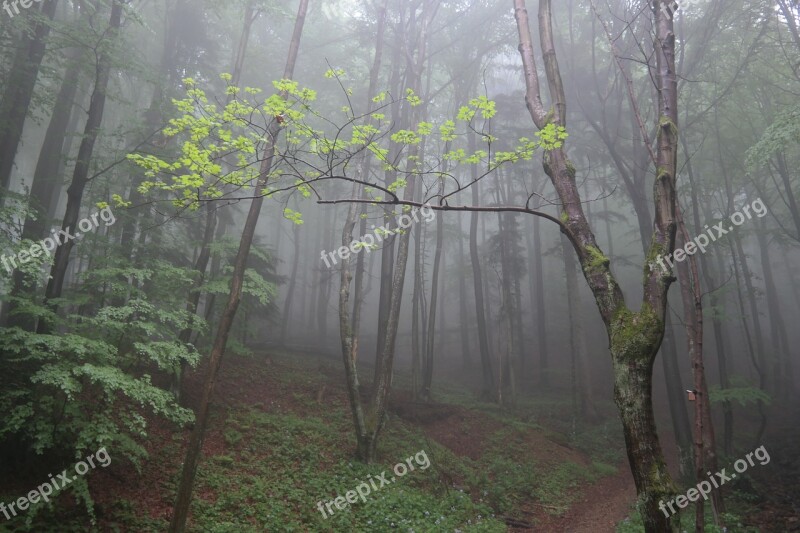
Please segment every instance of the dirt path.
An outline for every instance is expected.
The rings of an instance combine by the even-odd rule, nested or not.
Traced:
[[[572,505],[565,515],[556,519],[541,530],[556,533],[595,533],[614,532],[617,524],[623,520],[630,513],[630,509],[636,498],[636,493],[633,479],[627,464],[622,464],[619,468],[620,472],[615,476],[604,478],[588,488],[581,499]]]

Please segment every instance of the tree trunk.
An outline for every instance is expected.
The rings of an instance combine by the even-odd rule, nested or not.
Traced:
[[[84,190],[88,182],[88,176],[95,143],[99,133],[103,117],[111,68],[110,52],[106,46],[100,53],[96,69],[96,77],[83,136],[74,169],[72,181],[67,191],[67,206],[61,230],[70,235],[77,235],[76,229]],[[56,249],[54,260],[45,294],[45,304],[61,296],[68,265],[70,252],[75,242],[69,239]],[[113,41],[121,25],[122,5],[119,0],[113,0],[112,5],[109,27],[106,37],[109,41]],[[42,317],[36,330],[40,333],[51,333],[53,325]],[[57,305],[50,305],[53,312],[57,311]]]
[[[756,233],[759,247],[769,316],[770,332],[774,349],[773,372],[776,377],[776,384],[779,397],[784,401],[790,401],[790,390],[793,386],[793,370],[790,353],[790,345],[787,335],[773,274],[769,250],[769,243],[766,235],[767,227],[763,218],[758,221],[760,228]]]
[[[710,411],[710,402],[705,374],[703,356],[703,332],[702,297],[696,257],[690,254],[686,261],[677,262],[686,329],[688,349],[693,373],[694,405],[695,416],[694,431],[694,443],[695,477],[697,482],[704,478],[706,470],[717,472],[716,445]],[[720,490],[710,494],[715,525],[720,525],[720,513],[725,511]],[[696,503],[695,528],[698,533],[702,533],[704,525],[704,510],[705,500]],[[682,216],[679,212],[678,217],[679,234],[678,247],[682,249],[689,240],[689,234],[684,225]]]
[[[686,399],[678,361],[677,348],[671,316],[667,314],[665,324],[665,335],[661,350],[662,362],[665,376],[670,376],[665,379],[667,386],[667,395],[678,454],[679,466],[681,477],[685,485],[691,485],[694,481],[694,467],[691,430],[688,415],[684,406]]]
[[[399,246],[392,276],[391,290],[386,324],[379,324],[380,328],[385,331],[384,344],[376,360],[375,375],[370,402],[365,419],[367,434],[361,447],[367,455],[361,457],[368,463],[375,462],[378,437],[384,425],[387,405],[391,388],[395,350],[395,344],[399,321],[407,263],[409,254],[410,231],[405,231],[399,238]],[[418,34],[418,42],[416,60],[408,55],[409,87],[419,94],[422,80],[423,65],[427,57],[428,26],[435,11],[432,7],[432,2],[426,1],[423,6],[421,27]],[[417,181],[416,162],[420,155],[420,145],[413,145],[409,150],[407,159],[408,181],[403,197],[403,201],[412,201],[415,195]],[[421,118],[421,109],[416,107],[410,111],[411,124],[417,124]]]
[[[299,262],[300,254],[300,225],[293,225],[293,243],[294,247],[292,268],[286,298],[284,304],[282,315],[282,322],[280,338],[281,345],[286,345],[288,327],[291,317],[291,311],[294,298],[294,294],[296,286]]]
[[[33,20],[30,31],[23,31],[10,73],[11,77],[5,81],[5,89],[0,102],[0,187],[11,190],[11,176],[15,158],[22,136],[24,126],[33,95],[36,81],[45,52],[51,23],[55,14],[58,0],[46,0],[38,11],[42,16]]]
[[[431,282],[431,296],[430,307],[428,317],[427,336],[425,350],[425,362],[422,389],[422,396],[425,401],[432,401],[431,390],[433,370],[434,352],[435,354],[434,346],[436,330],[436,319],[437,311],[440,271],[441,266],[444,234],[444,221],[442,216],[437,217],[436,234],[436,246],[434,256],[434,263]],[[438,195],[444,195],[444,183],[443,179],[439,179]],[[449,153],[451,144],[448,140],[445,146],[445,153]],[[446,164],[442,172],[447,172]]]
[[[652,367],[663,337],[668,288],[673,278],[646,264],[643,269],[643,302],[639,312],[633,312],[626,306],[622,292],[610,268],[610,262],[600,249],[584,215],[576,181],[576,171],[562,146],[545,152],[543,166],[558,195],[561,208],[561,228],[574,247],[608,332],[614,375],[615,400],[621,416],[629,461],[639,497],[639,508],[647,533],[665,532],[675,528],[677,520],[666,516],[659,508],[659,500],[672,498],[676,489],[668,473],[657,434],[652,407]],[[672,20],[659,9],[664,0],[655,0],[652,6],[656,19],[655,53],[657,64],[654,75],[659,93],[658,103],[657,174],[654,189],[655,219],[648,257],[671,253],[675,244],[675,194],[677,159],[677,79],[675,73],[675,39]],[[539,130],[552,125],[566,126],[566,100],[555,51],[550,0],[539,0],[539,34],[552,107],[549,114],[543,106],[525,0],[514,1],[526,87],[525,100],[533,122]]]
[[[81,56],[81,48],[73,47],[67,53],[67,68],[58,94],[53,109],[43,143],[39,153],[30,192],[30,206],[34,215],[26,218],[23,226],[22,239],[38,241],[50,235],[48,229],[51,222],[50,205],[57,203],[63,187],[63,176],[59,171],[62,159],[70,155],[64,151],[65,141],[73,112],[80,70],[76,65]],[[2,314],[8,317],[8,327],[16,326],[32,331],[35,327],[35,320],[24,316],[9,316],[16,307],[13,302],[9,302],[8,311]],[[27,292],[23,284],[24,278],[21,272],[15,270],[12,294],[17,297]],[[35,286],[31,292],[35,293]]]
[[[355,429],[357,444],[357,454],[360,459],[369,462],[374,458],[376,441],[371,437],[366,422],[360,393],[357,363],[359,346],[359,333],[363,288],[364,252],[359,254],[357,262],[351,323],[349,301],[351,277],[350,268],[350,258],[342,259],[340,278],[339,305],[340,334],[347,389]],[[370,72],[370,83],[367,96],[367,105],[371,110],[372,100],[376,92],[383,52],[388,0],[384,0],[377,17],[378,25],[376,36],[375,54]],[[360,211],[355,204],[351,203],[342,233],[342,244],[348,247],[352,241],[356,217]],[[370,161],[371,156],[369,151],[365,151],[362,156],[361,164],[359,170],[361,177],[369,175]],[[362,198],[366,191],[355,183],[353,189],[354,197],[361,190]],[[365,220],[361,218],[361,236],[366,233]]]
[[[227,341],[240,300],[247,261],[263,203],[264,197],[257,194],[251,204],[243,230],[238,251],[236,256],[228,301],[221,317],[211,353],[200,404],[196,416],[195,426],[188,445],[184,462],[173,515],[169,529],[170,533],[184,533],[191,501],[194,481],[207,425],[211,399]],[[274,118],[269,126],[267,137],[269,141],[266,146],[255,191],[260,191],[266,187],[275,157],[275,145],[282,129]],[[300,0],[299,7],[289,50],[283,78],[292,80],[308,5],[308,0]]]
[[[472,269],[475,299],[478,341],[480,354],[483,385],[481,396],[484,400],[494,399],[495,384],[492,367],[487,330],[487,325],[485,311],[482,268],[480,262],[480,256],[478,248],[478,212],[472,212],[470,223],[470,240],[469,244]],[[476,181],[471,187],[473,205],[478,206],[480,201],[479,185]],[[468,135],[469,152],[474,153],[476,146],[474,135],[471,131]],[[477,169],[473,164],[471,169],[473,183],[477,177]]]
[[[462,358],[462,369],[472,371],[472,344],[470,340],[471,332],[467,325],[468,319],[466,283],[466,271],[464,270],[458,273],[459,293],[458,299],[459,305],[459,322]],[[463,269],[462,265],[467,264],[467,259],[464,249],[464,238],[462,227],[462,219],[461,214],[458,214],[458,260],[456,263],[455,268]]]
[[[539,218],[535,217],[533,221],[533,254],[531,282],[535,298],[533,308],[536,314],[537,347],[539,354],[539,364],[538,387],[546,389],[550,387],[549,365],[545,305],[544,283],[543,260],[542,262],[543,251],[541,239],[541,224]]]

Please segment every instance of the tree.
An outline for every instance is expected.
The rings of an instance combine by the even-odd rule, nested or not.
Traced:
[[[607,330],[614,372],[615,400],[621,415],[629,461],[639,496],[639,507],[647,532],[658,532],[670,529],[673,521],[658,509],[658,502],[674,493],[675,488],[667,470],[657,434],[652,405],[652,368],[663,337],[668,288],[673,280],[672,275],[650,268],[646,261],[643,271],[643,299],[640,311],[633,311],[626,305],[623,294],[610,268],[610,261],[602,253],[583,212],[580,195],[575,180],[576,170],[561,147],[545,153],[543,166],[558,194],[562,211],[562,230],[572,243]],[[663,0],[654,0],[652,6],[655,18],[657,68],[655,76],[658,99],[658,127],[654,194],[655,214],[654,227],[648,257],[671,253],[675,247],[676,211],[675,187],[677,160],[677,78],[675,74],[675,38],[672,19],[662,7]],[[562,126],[566,125],[566,100],[554,44],[550,0],[541,0],[539,6],[539,26],[541,47],[552,106],[549,112],[543,106],[525,0],[513,0],[520,41],[519,49],[523,64],[527,91],[525,100],[533,122],[540,131],[550,123]]]
[[[215,384],[232,325],[241,296],[247,262],[264,199],[264,195],[257,195],[252,201],[242,233],[238,251],[235,259],[229,296],[220,320],[208,363],[208,368],[203,388],[201,401],[196,413],[196,423],[189,442],[184,462],[174,510],[170,526],[170,533],[182,533],[186,526],[198,462],[208,422],[210,406]],[[281,125],[276,116],[270,122],[266,144],[255,190],[263,190],[269,182],[276,151],[276,143],[281,132]],[[299,6],[283,76],[283,80],[291,80],[293,77],[308,6],[309,0],[300,0]],[[285,90],[280,97],[285,100],[286,94]]]

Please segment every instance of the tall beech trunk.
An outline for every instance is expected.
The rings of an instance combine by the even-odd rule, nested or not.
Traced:
[[[282,321],[280,337],[280,344],[285,345],[287,337],[288,326],[290,321],[293,301],[297,282],[297,278],[300,254],[300,225],[293,225],[293,243],[294,247],[292,268],[286,297],[282,313]]]
[[[394,268],[396,239],[393,233],[384,240],[381,250],[380,261],[378,308],[378,324],[385,324],[388,316],[391,293],[391,281]],[[401,53],[406,47],[402,39],[402,35],[398,33],[391,64],[392,68],[389,83],[389,88],[399,94],[401,90]],[[402,129],[406,126],[405,113],[401,113],[401,107],[394,102],[391,107],[391,122]],[[376,362],[382,351],[385,341],[385,328],[379,327],[377,333],[377,341],[375,350]],[[384,212],[383,223],[389,231],[393,230],[393,212],[387,207]],[[384,172],[384,184],[388,186],[395,181],[397,174],[393,169],[387,168]],[[397,147],[393,146],[390,149],[390,160],[397,160]],[[376,365],[373,381],[378,382],[378,365]],[[407,4],[403,4],[399,7],[401,11],[400,15],[402,21],[402,11]]]
[[[667,470],[657,433],[652,404],[652,374],[653,364],[663,338],[668,289],[673,279],[671,275],[651,268],[646,261],[643,270],[643,299],[640,311],[632,311],[626,305],[623,294],[610,268],[610,262],[600,249],[583,211],[576,181],[576,170],[563,146],[544,153],[543,166],[558,195],[561,206],[560,228],[573,245],[607,330],[614,373],[614,395],[622,421],[629,461],[639,497],[639,508],[646,531],[654,533],[676,529],[677,518],[667,517],[659,508],[659,500],[671,498],[677,491]],[[654,186],[655,217],[651,242],[647,256],[665,255],[674,251],[676,226],[677,108],[677,78],[675,72],[675,38],[672,19],[659,9],[665,0],[654,0],[652,6],[655,19],[655,38],[654,47],[657,64],[653,74],[658,93],[657,173]],[[513,0],[520,41],[519,49],[523,64],[526,86],[525,100],[534,124],[541,130],[549,125],[566,126],[566,101],[555,50],[552,26],[551,0],[539,0],[539,30],[542,53],[552,106],[549,114],[543,104],[525,0]]]
[[[431,401],[431,392],[434,356],[435,352],[434,348],[436,329],[436,322],[440,274],[444,241],[444,223],[443,216],[438,216],[436,223],[436,246],[434,254],[434,262],[431,283],[431,296],[430,307],[428,316],[427,335],[424,353],[425,354],[423,372],[422,395],[424,400]],[[440,197],[444,194],[444,180],[439,178],[438,193]],[[445,146],[445,153],[450,152],[451,144],[448,140]],[[447,172],[446,164],[442,172]]]
[[[251,203],[242,233],[234,264],[229,297],[221,317],[209,359],[201,400],[197,411],[195,424],[187,449],[177,494],[175,507],[169,529],[169,533],[181,533],[185,530],[192,496],[193,486],[208,420],[211,400],[228,338],[241,297],[246,265],[264,199],[262,195],[256,195]],[[269,126],[266,144],[255,191],[263,190],[268,184],[268,179],[273,167],[276,149],[275,145],[282,130],[277,121],[273,119]],[[300,0],[298,11],[287,57],[283,78],[292,80],[309,1]]]
[[[211,203],[207,203],[203,235],[198,256],[195,262],[194,268],[197,273],[197,279],[193,290],[188,294],[186,308],[191,317],[188,327],[183,330],[179,336],[179,341],[185,344],[190,342],[194,332],[194,318],[198,311],[199,302],[202,295],[200,289],[206,278],[206,274],[211,256],[211,246],[216,230],[218,218],[216,209]],[[237,50],[230,85],[238,87],[240,80],[251,26],[254,19],[252,2],[246,7],[244,27]],[[186,362],[181,362],[172,385],[172,391],[177,401],[180,401],[183,378],[186,370]],[[165,66],[169,62],[165,53],[163,60]],[[232,100],[233,95],[228,95],[227,104]],[[247,330],[246,323],[243,332]]]
[[[71,235],[75,235],[84,191],[89,180],[88,176],[95,143],[98,136],[103,118],[107,92],[111,69],[110,49],[107,43],[100,43],[101,48],[97,63],[94,87],[88,112],[88,116],[74,169],[71,183],[67,191],[67,205],[61,229]],[[74,240],[68,240],[56,249],[49,280],[45,293],[45,303],[49,304],[53,311],[57,311],[57,306],[51,304],[52,300],[59,298],[61,295],[69,261],[69,255],[74,244]],[[108,31],[105,36],[108,42],[113,42],[121,25],[122,5],[120,0],[113,0]],[[42,317],[36,330],[40,333],[50,333],[54,325]]]
[[[576,262],[568,239],[562,233],[561,237],[562,251],[564,257],[567,294],[571,352],[571,374],[573,405],[573,414],[578,418],[596,418],[592,402],[586,398],[591,396],[590,389],[590,383],[586,380],[585,361],[587,351],[583,321],[580,315],[582,307],[578,284]]]
[[[470,340],[470,331],[467,325],[468,320],[466,282],[466,272],[459,272],[458,278],[459,288],[458,296],[459,308],[459,322],[462,358],[462,369],[467,370],[472,370],[472,344]],[[464,237],[462,229],[461,216],[459,213],[458,218],[458,234],[457,238],[458,250],[458,260],[454,268],[462,268],[461,265],[466,264],[467,260],[464,249]]]
[[[420,337],[421,316],[424,312],[424,302],[422,296],[424,273],[421,225],[417,224],[414,228],[415,235],[414,252],[414,283],[412,293],[411,341],[412,361],[412,394],[415,401],[419,398],[421,391],[421,381],[420,377],[424,350],[421,343],[427,343],[427,339]]]
[[[710,402],[705,374],[703,356],[703,343],[704,321],[702,311],[702,297],[696,257],[689,255],[687,261],[676,262],[678,270],[687,336],[687,343],[693,374],[693,387],[695,395],[694,408],[694,443],[695,477],[698,481],[704,478],[706,471],[717,472],[716,446],[710,411]],[[721,491],[717,490],[710,494],[715,525],[719,525],[720,514],[724,509]],[[695,531],[702,533],[704,525],[704,513],[705,499],[695,504]],[[678,247],[683,248],[690,238],[683,221],[682,215],[678,212],[678,222],[679,230]]]
[[[665,334],[661,349],[661,356],[664,373],[673,377],[666,379],[667,385],[667,395],[678,454],[680,476],[685,485],[691,485],[694,481],[694,467],[692,441],[692,434],[688,415],[684,406],[686,401],[686,395],[683,387],[677,388],[669,386],[670,383],[682,383],[678,361],[677,347],[671,317],[667,314],[665,324]]]
[[[728,360],[724,344],[723,325],[718,313],[714,313],[711,318],[720,379],[720,384],[723,389],[730,388],[729,373]],[[697,232],[702,225],[700,221],[700,203],[697,192],[692,158],[687,158],[686,165],[690,188],[693,222]],[[723,444],[726,454],[730,455],[732,451],[733,435],[733,409],[730,401],[723,401],[722,405],[723,413]],[[705,283],[707,288],[719,287],[712,274],[712,268],[708,256],[699,253],[699,260]],[[720,305],[717,291],[712,290],[709,295],[711,308],[716,308]],[[681,139],[683,145],[688,154],[688,142],[684,134]],[[707,209],[706,218],[711,219],[710,214]],[[721,278],[722,271],[718,269]]]
[[[759,248],[768,309],[769,313],[770,334],[773,344],[775,357],[773,364],[778,394],[782,400],[788,401],[790,397],[790,390],[793,386],[793,370],[790,353],[791,346],[788,339],[779,300],[771,263],[766,223],[763,218],[758,221],[759,229],[756,233]]]
[[[533,292],[532,299],[536,315],[537,350],[539,354],[538,384],[539,388],[549,388],[550,384],[545,305],[543,261],[543,249],[541,241],[541,222],[537,216],[533,221],[533,254],[531,282]]]
[[[481,365],[483,386],[481,395],[483,399],[495,399],[495,384],[492,367],[487,328],[484,297],[483,276],[478,247],[478,224],[479,216],[478,212],[472,212],[470,222],[470,234],[469,241],[470,257],[473,275],[473,285],[475,297],[476,315],[478,340]],[[476,182],[477,176],[477,168],[471,164],[472,190],[472,199],[473,205],[478,206],[480,201],[479,183]],[[476,147],[474,135],[471,131],[468,135],[469,152],[474,154]]]
[[[11,189],[11,175],[16,154],[21,140],[25,122],[34,92],[34,88],[45,52],[51,23],[55,14],[58,0],[45,0],[38,12],[42,16],[33,21],[29,31],[23,30],[10,72],[10,78],[5,81],[5,88],[0,103],[0,187],[7,189]],[[4,199],[0,195],[0,203]]]
[[[60,171],[62,159],[69,155],[64,149],[71,116],[73,117],[80,70],[76,65],[81,56],[81,48],[73,47],[67,53],[67,67],[53,109],[39,154],[30,190],[30,206],[33,216],[28,216],[23,224],[22,239],[27,239],[35,242],[47,237],[50,220],[50,206],[56,202],[62,190],[63,177]],[[25,316],[9,316],[17,306],[11,301],[8,306],[8,327],[18,326],[30,331],[35,328],[35,320]],[[13,295],[19,296],[25,292],[24,277],[20,271],[14,271]]]

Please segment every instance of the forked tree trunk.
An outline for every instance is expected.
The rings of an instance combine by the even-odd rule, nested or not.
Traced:
[[[250,206],[241,237],[238,251],[235,259],[228,301],[222,314],[210,356],[201,399],[196,415],[195,426],[188,444],[173,514],[169,529],[170,533],[182,533],[185,529],[192,497],[193,486],[208,420],[211,400],[228,337],[240,302],[246,266],[264,199],[262,195],[256,195]],[[260,191],[266,187],[273,166],[277,141],[282,128],[274,118],[269,126],[266,145],[255,190]],[[309,0],[300,0],[300,2],[283,77],[292,80]]]
[[[365,462],[371,462],[375,456],[376,439],[371,437],[364,414],[365,410],[361,398],[357,363],[359,350],[359,330],[360,326],[363,273],[359,274],[358,269],[364,270],[362,252],[357,261],[353,306],[351,316],[349,304],[351,278],[350,257],[342,258],[340,278],[339,307],[340,335],[348,394],[356,435],[358,457]],[[367,97],[367,106],[371,109],[373,96],[375,96],[382,59],[388,0],[385,0],[378,14],[378,24],[376,36],[375,54],[370,72],[370,81]],[[348,247],[352,241],[357,214],[361,212],[355,203],[350,205],[342,233],[342,244]],[[371,152],[364,151],[359,169],[362,178],[369,174]],[[361,187],[354,183],[353,192],[355,197],[359,191],[365,194]],[[365,227],[362,219],[362,236]]]
[[[587,222],[576,183],[576,171],[562,146],[545,153],[543,165],[558,195],[561,206],[561,230],[571,240],[607,330],[614,373],[614,396],[622,421],[629,461],[639,497],[639,506],[646,532],[659,533],[673,529],[678,520],[666,516],[659,508],[659,501],[672,498],[676,488],[667,470],[657,433],[652,404],[652,368],[663,337],[668,289],[672,281],[671,276],[649,266],[646,261],[643,271],[643,299],[640,311],[630,310],[611,270],[609,259],[603,255]],[[659,10],[664,0],[654,0],[652,6],[655,17],[655,51],[657,66],[654,74],[658,91],[658,142],[654,193],[655,217],[648,259],[674,251],[676,222],[677,112],[677,79],[675,73],[675,38],[671,19]],[[536,127],[541,130],[549,125],[566,126],[566,100],[555,51],[550,0],[539,0],[539,28],[542,53],[552,106],[549,114],[543,106],[525,0],[514,1],[526,87],[526,104]]]
[[[375,462],[378,437],[383,428],[391,387],[395,349],[409,250],[411,231],[405,231],[399,238],[398,250],[391,279],[391,287],[388,311],[385,323],[379,325],[384,332],[384,343],[376,359],[375,376],[369,403],[365,417],[366,434],[359,448],[365,455],[361,457],[368,463]],[[427,0],[423,3],[421,15],[421,27],[419,31],[416,58],[409,57],[409,87],[419,94],[422,80],[423,66],[427,56],[428,27],[435,10],[431,1]],[[416,167],[420,152],[420,145],[414,145],[409,149],[406,164],[409,171],[407,184],[403,196],[403,201],[413,201],[416,192],[417,174]],[[422,109],[415,107],[410,113],[411,123],[416,124],[421,118]]]

